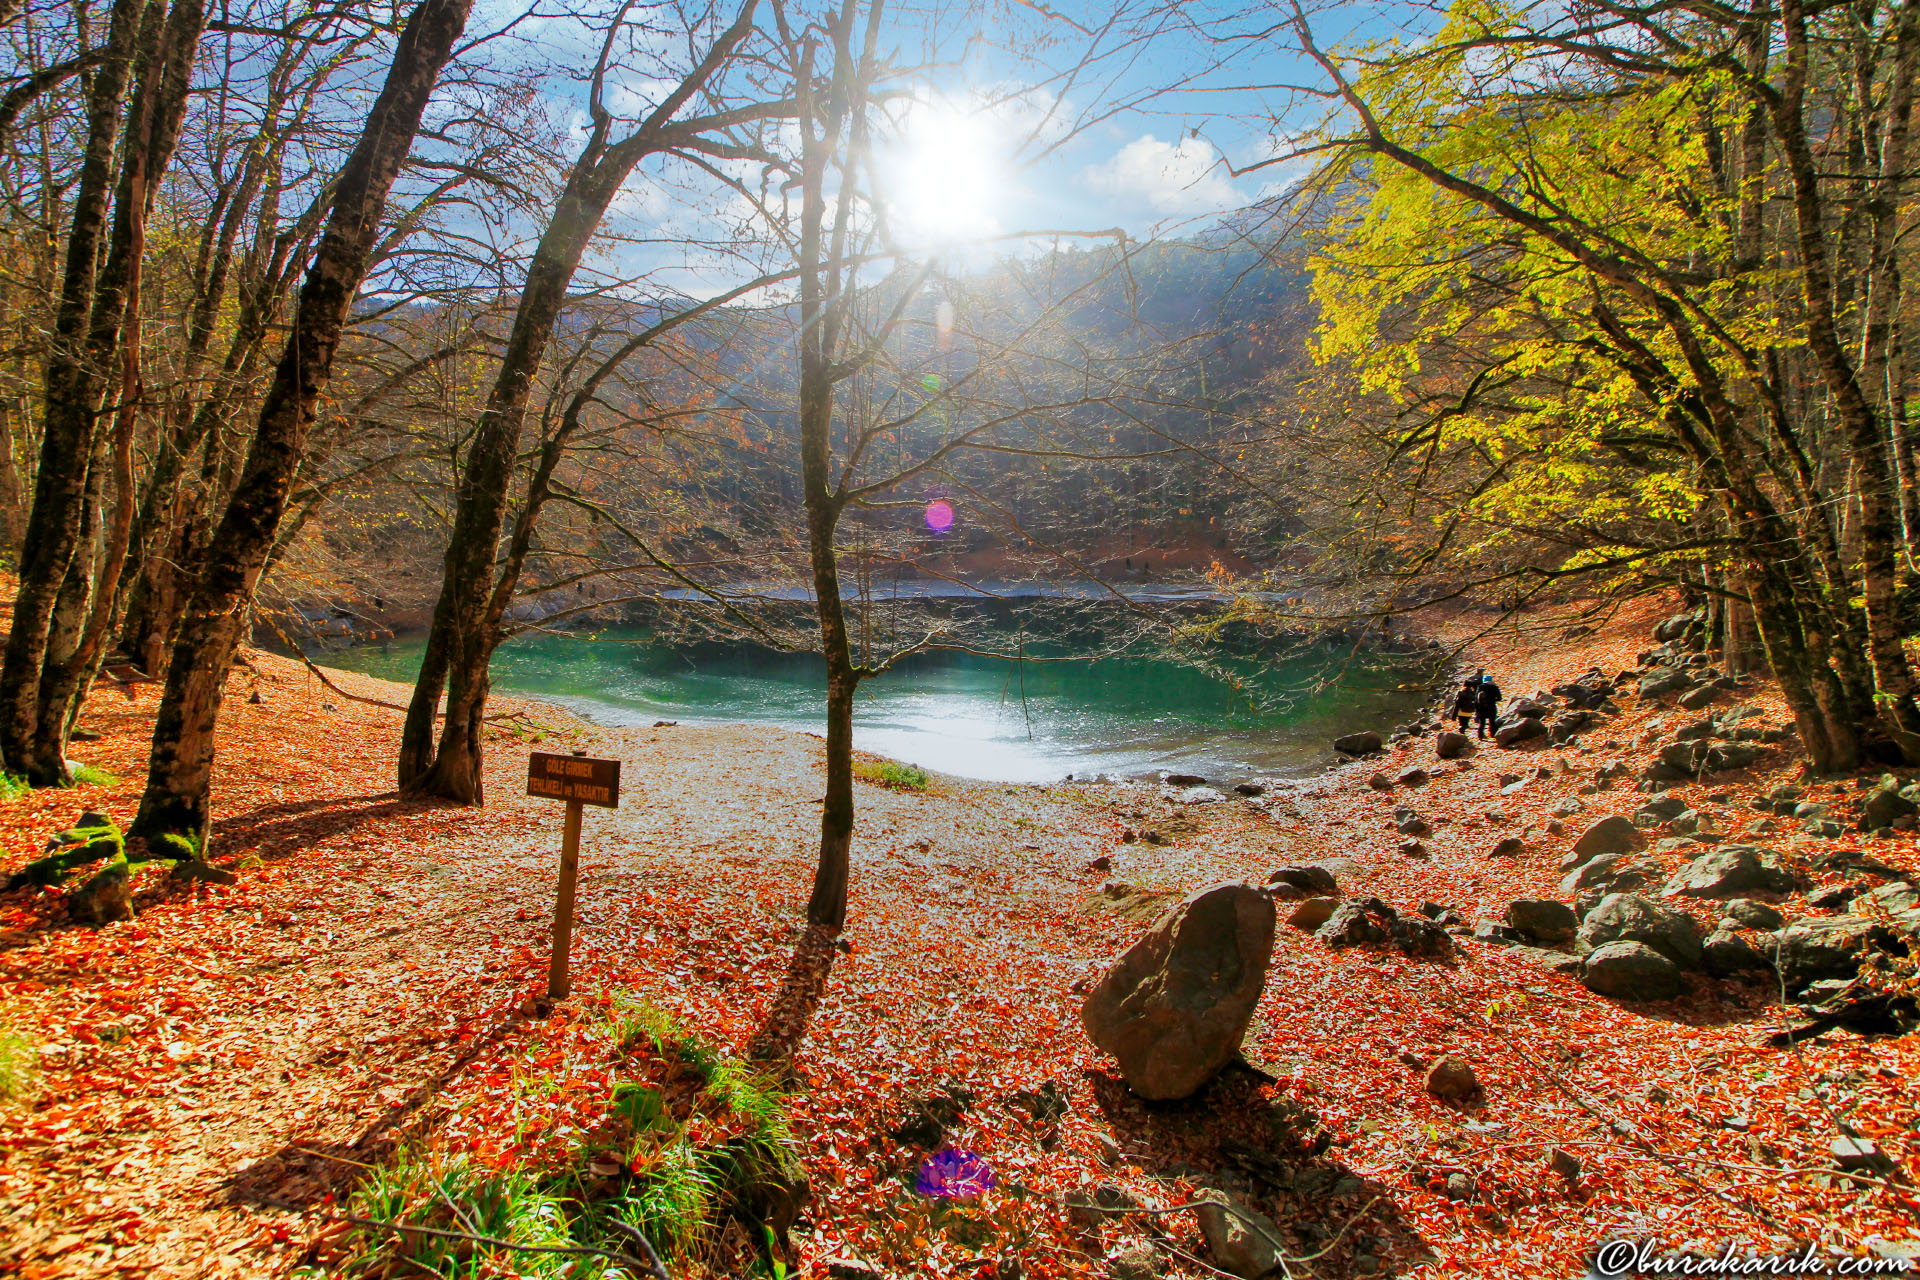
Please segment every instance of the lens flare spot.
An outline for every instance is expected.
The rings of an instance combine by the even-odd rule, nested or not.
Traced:
[[[937,533],[944,533],[952,528],[955,518],[955,511],[952,505],[944,500],[935,500],[926,507],[925,522],[928,529]]]

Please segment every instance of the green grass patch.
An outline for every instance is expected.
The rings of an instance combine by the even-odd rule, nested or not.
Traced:
[[[39,1056],[37,1046],[25,1036],[9,1029],[0,1029],[0,1104],[27,1102],[37,1091],[39,1084]]]
[[[417,1148],[363,1178],[352,1196],[351,1213],[380,1221],[542,1247],[605,1250],[645,1261],[639,1233],[676,1277],[784,1275],[773,1239],[783,1201],[768,1188],[785,1185],[799,1173],[783,1095],[748,1065],[727,1057],[656,1008],[622,1001],[608,1029],[625,1076],[606,1097],[601,1118],[553,1167],[492,1169],[461,1156]],[[459,1238],[367,1226],[358,1228],[342,1274],[361,1277],[431,1274],[468,1280],[508,1273],[557,1280],[626,1280],[649,1273],[613,1258],[507,1249]],[[719,1230],[735,1218],[750,1229]]]
[[[854,775],[862,780],[891,789],[920,792],[928,789],[931,783],[930,774],[917,766],[889,760],[856,760],[853,765]]]
[[[23,777],[9,773],[0,773],[0,802],[8,802],[19,799],[31,794],[32,788]]]
[[[73,770],[73,780],[77,785],[98,786],[109,786],[118,784],[121,780],[118,776],[107,770],[95,766],[83,764]]]

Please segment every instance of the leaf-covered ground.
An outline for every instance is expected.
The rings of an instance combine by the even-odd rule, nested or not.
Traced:
[[[1145,1242],[1173,1273],[1208,1275],[1192,1215],[1073,1215],[1061,1201],[1105,1182],[1146,1207],[1181,1205],[1200,1182],[1225,1181],[1286,1229],[1301,1274],[1568,1276],[1603,1238],[1776,1247],[1804,1238],[1854,1252],[1920,1235],[1913,1184],[1838,1174],[1825,1151],[1843,1122],[1920,1174],[1915,1089],[1920,1043],[1832,1032],[1788,1050],[1768,1047],[1784,1011],[1760,989],[1706,983],[1662,1006],[1623,1007],[1514,957],[1466,941],[1448,965],[1326,946],[1283,925],[1249,1051],[1279,1082],[1233,1070],[1188,1103],[1146,1106],[1130,1096],[1079,1028],[1076,986],[1139,934],[1140,920],[1088,905],[1106,879],[1174,893],[1304,860],[1334,860],[1345,891],[1493,916],[1515,895],[1552,895],[1567,842],[1595,817],[1636,807],[1630,787],[1589,795],[1563,838],[1536,831],[1520,859],[1487,856],[1612,760],[1645,761],[1658,709],[1634,707],[1578,749],[1480,753],[1461,768],[1433,762],[1425,740],[1252,801],[1176,807],[1151,786],[1016,788],[940,781],[926,794],[860,785],[850,927],[808,1019],[795,960],[818,820],[822,744],[811,736],[711,725],[603,731],[536,704],[510,704],[490,747],[487,807],[475,811],[401,801],[391,790],[399,715],[338,696],[296,664],[258,654],[232,684],[219,742],[215,860],[241,874],[233,888],[143,881],[136,921],[96,929],[69,925],[58,890],[0,894],[0,1023],[38,1050],[31,1095],[0,1113],[0,1271],[30,1277],[332,1274],[346,1255],[347,1226],[328,1218],[363,1167],[425,1145],[503,1165],[550,1161],[596,1124],[619,1065],[607,1019],[617,997],[641,997],[734,1053],[796,1031],[793,1112],[815,1198],[796,1235],[805,1271],[853,1254],[896,1274],[1105,1275],[1107,1251]],[[572,999],[542,1018],[529,999],[543,990],[561,806],[521,795],[532,738],[624,760],[621,809],[587,813]],[[75,754],[124,780],[0,803],[0,867],[17,869],[84,807],[132,816],[157,686],[102,687]],[[968,1214],[942,1214],[908,1188],[920,1151],[895,1134],[915,1101],[958,1086],[973,1100],[946,1139],[991,1161],[999,1186]],[[1645,618],[1572,646],[1483,639],[1478,648],[1512,693],[1632,662]],[[1370,791],[1366,775],[1416,762],[1435,773],[1412,801],[1437,827],[1427,862],[1403,860],[1388,812],[1408,794]],[[1468,1058],[1485,1086],[1485,1105],[1458,1111],[1427,1096],[1415,1065],[1448,1051]],[[1798,771],[1785,756],[1752,772],[1681,790],[1740,829],[1749,795]],[[1910,832],[1871,851],[1909,870],[1917,852]],[[1056,1123],[1032,1100],[1051,1081],[1069,1102]],[[341,688],[393,700],[394,686],[340,674]],[[1581,1161],[1572,1186],[1548,1167],[1555,1146]],[[1507,769],[1530,777],[1515,795],[1496,783]],[[1158,830],[1169,843],[1126,842],[1127,830]],[[1471,1179],[1470,1198],[1448,1195],[1449,1174]]]

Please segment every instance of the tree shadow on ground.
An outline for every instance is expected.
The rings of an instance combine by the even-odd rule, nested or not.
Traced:
[[[1095,1098],[1119,1145],[1122,1158],[1150,1174],[1219,1188],[1275,1222],[1287,1244],[1287,1273],[1297,1278],[1387,1277],[1409,1270],[1434,1254],[1382,1184],[1352,1170],[1326,1153],[1329,1136],[1309,1109],[1270,1088],[1259,1072],[1232,1064],[1192,1098],[1174,1102],[1148,1102],[1136,1096],[1116,1075],[1088,1072]],[[1176,1220],[1161,1220],[1165,1228],[1174,1230]]]
[[[216,860],[238,852],[255,856],[264,861],[283,859],[320,841],[380,819],[404,817],[447,806],[449,802],[428,798],[419,800],[394,791],[361,796],[330,798],[264,806],[215,822],[211,847]],[[38,887],[28,886],[0,893],[0,901],[14,894],[29,918],[21,927],[0,932],[0,953],[25,946],[46,929],[98,927],[69,917],[66,898],[58,894],[42,895]],[[149,873],[136,882],[131,903],[136,914],[156,906],[188,897],[195,891],[195,882],[176,880],[166,875]],[[68,875],[68,890],[83,884],[105,864],[104,854],[98,864],[84,865]],[[154,864],[164,869],[168,864],[163,860]]]
[[[838,948],[837,934],[821,926],[809,926],[799,939],[781,985],[761,1026],[750,1037],[746,1053],[747,1059],[781,1076],[787,1073],[822,998]]]
[[[232,1205],[257,1205],[297,1211],[316,1209],[341,1199],[366,1170],[390,1159],[415,1127],[422,1109],[471,1063],[527,1020],[519,1011],[504,1016],[464,1045],[458,1054],[365,1127],[353,1140],[342,1142],[294,1141],[224,1178],[214,1199]]]
[[[215,852],[249,852],[269,861],[282,858],[319,840],[330,838],[375,820],[405,817],[450,806],[450,802],[433,798],[412,797],[397,791],[265,805],[214,822],[213,841]]]

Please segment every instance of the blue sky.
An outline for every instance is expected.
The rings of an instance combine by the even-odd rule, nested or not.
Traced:
[[[1242,165],[1273,154],[1295,121],[1287,94],[1271,87],[1304,77],[1284,37],[1226,39],[1276,25],[1283,11],[1189,4],[1158,13],[1143,3],[1116,18],[1112,5],[1136,0],[1076,0],[1055,10],[1029,0],[952,5],[922,0],[889,9],[885,38],[901,64],[927,68],[912,78],[914,104],[897,112],[882,152],[893,217],[904,237],[962,260],[984,260],[1011,248],[1002,237],[1025,231],[1088,231],[1119,226],[1134,238],[1193,230],[1286,186],[1306,171],[1302,164],[1280,165],[1235,179],[1221,161]],[[608,230],[644,245],[609,246],[596,264],[607,280],[647,270],[657,283],[705,294],[738,277],[740,266],[712,253],[674,254],[661,242],[722,236],[728,203],[714,185],[686,174],[657,168],[637,176],[616,206]],[[585,126],[583,82],[599,40],[570,5],[517,23],[510,56],[542,71],[539,82],[556,121]],[[636,41],[608,101],[624,114],[643,112],[690,58],[662,9],[661,29]],[[1334,8],[1334,21],[1349,27],[1371,8],[1347,5]],[[495,23],[526,11],[516,0],[502,0],[489,15]]]

